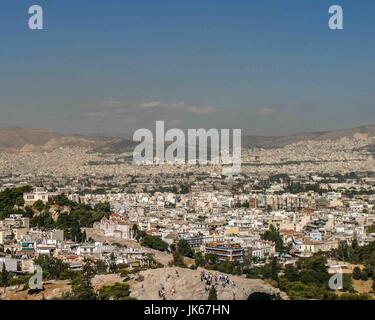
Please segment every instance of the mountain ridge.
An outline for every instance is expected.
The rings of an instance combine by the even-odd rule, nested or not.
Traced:
[[[114,144],[122,142],[122,138],[110,137],[100,137],[76,134],[67,134],[55,132],[45,129],[26,128],[18,127],[4,127],[0,129],[0,151],[7,151],[11,152],[22,151],[26,152],[33,151],[50,151],[62,147],[88,147],[93,149],[106,147],[108,145]]]
[[[319,141],[326,140],[335,140],[340,139],[344,137],[357,138],[369,138],[375,136],[375,124],[370,124],[357,127],[341,129],[321,131],[311,132],[305,132],[282,136],[265,136],[247,135],[243,136],[243,145],[254,147],[273,148],[278,147],[282,147],[294,143],[305,140],[315,140]]]
[[[24,152],[39,151],[50,151],[62,147],[86,147],[98,152],[107,153],[119,153],[132,150],[137,143],[124,138],[93,135],[87,135],[59,133],[46,129],[42,129],[15,127],[2,127],[0,130],[0,151],[20,151]],[[352,128],[324,131],[298,133],[289,135],[279,136],[243,135],[242,140],[242,146],[247,147],[274,148],[281,147],[304,140],[313,140],[317,141],[328,140],[336,140],[344,137],[369,138],[375,136],[375,124],[370,124]]]

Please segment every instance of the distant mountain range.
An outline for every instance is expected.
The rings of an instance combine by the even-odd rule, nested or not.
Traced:
[[[134,142],[119,138],[107,137],[88,136],[73,134],[64,134],[42,129],[36,129],[12,127],[13,128],[0,128],[0,151],[20,151],[24,152],[39,151],[50,151],[62,147],[89,147],[104,152],[112,152],[133,145]]]
[[[267,148],[283,147],[284,146],[301,141],[308,140],[322,141],[325,140],[335,140],[340,139],[344,137],[348,137],[367,138],[375,136],[375,124],[371,124],[354,128],[315,132],[299,133],[291,135],[283,136],[253,136],[251,135],[247,136],[243,136],[242,140],[242,144],[245,146]]]
[[[49,151],[61,147],[89,147],[99,152],[106,153],[120,153],[132,150],[137,143],[126,139],[114,137],[105,137],[58,133],[42,129],[34,129],[13,127],[11,128],[0,128],[0,151],[20,151],[24,152],[39,151]],[[334,140],[346,137],[366,138],[375,136],[375,124],[353,128],[329,131],[301,133],[284,136],[264,136],[246,135],[242,137],[242,146],[253,147],[270,148],[281,147],[304,140],[316,140],[318,141],[330,139]]]

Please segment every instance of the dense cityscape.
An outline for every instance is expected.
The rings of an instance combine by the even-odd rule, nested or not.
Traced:
[[[375,161],[369,147],[375,141],[373,137],[355,135],[334,140],[302,141],[277,148],[243,148],[241,173],[231,176],[223,175],[221,165],[133,165],[130,152],[110,154],[79,147],[60,147],[53,150],[35,150],[27,146],[16,152],[3,151],[0,155],[1,184],[0,203],[0,247],[2,299],[136,299],[145,300],[211,299],[246,300],[253,294],[263,293],[275,299],[373,299],[375,271],[373,256],[375,240]],[[39,265],[42,269],[44,285],[32,290],[29,283]],[[336,274],[342,275],[342,284],[331,289],[328,281]]]

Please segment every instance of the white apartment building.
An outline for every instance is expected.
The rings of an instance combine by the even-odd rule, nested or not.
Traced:
[[[23,198],[25,202],[26,205],[32,205],[37,201],[41,200],[43,203],[47,203],[49,198],[50,194],[42,188],[37,187],[30,193],[25,193],[23,194]]]

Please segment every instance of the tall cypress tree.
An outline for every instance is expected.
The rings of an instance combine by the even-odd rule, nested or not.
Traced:
[[[209,293],[208,300],[212,301],[213,300],[218,300],[217,291],[215,287],[216,286],[212,286],[210,289]]]

